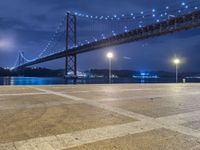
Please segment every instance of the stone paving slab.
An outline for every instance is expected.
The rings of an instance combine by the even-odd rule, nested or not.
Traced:
[[[200,146],[198,139],[193,137],[184,135],[177,132],[172,131],[164,129],[158,129],[150,131],[131,135],[129,135],[125,136],[107,140],[97,142],[83,145],[81,146],[69,149],[67,150],[190,150],[195,147]]]
[[[172,88],[174,91],[174,88],[178,89],[186,87],[188,90],[188,88],[185,83],[184,87],[177,87],[173,84],[169,85],[169,84],[150,84],[146,84],[145,86],[141,84],[123,84],[123,86],[122,86],[119,84],[111,84],[113,85],[105,84],[97,84],[99,85],[94,84],[88,85],[63,85],[45,86],[34,86],[36,87],[40,87],[47,90],[50,90],[58,92],[76,92],[89,91],[110,92],[114,92],[124,90],[152,90],[152,88],[158,90],[162,89],[169,90]],[[168,87],[167,89],[165,88]]]
[[[51,94],[43,93],[42,94],[32,95],[21,95],[0,97],[0,110],[18,109],[29,108],[46,107],[59,105],[66,104],[73,104],[78,102],[68,99]]]
[[[129,122],[135,120],[130,118],[126,117],[107,111],[84,104],[75,104],[67,105],[63,104],[65,105],[39,108],[24,109],[16,110],[12,110],[0,111],[0,143],[4,143],[14,141],[24,140],[37,137],[41,137],[60,134],[75,131],[84,130],[82,129],[94,128],[108,125],[121,124]]]
[[[172,115],[193,111],[200,110],[200,100],[195,94],[192,98],[192,96],[183,95],[181,96],[161,97],[153,97],[147,98],[141,99],[143,98],[134,99],[134,96],[132,100],[122,100],[124,99],[108,102],[101,102],[108,105],[109,106],[117,107],[130,111],[148,116],[156,118],[161,117]]]
[[[10,86],[0,87],[0,150],[54,150],[69,149],[92,150],[105,149],[124,150],[128,149],[133,150],[188,150],[200,150],[200,98],[200,84],[114,84],[112,85],[67,85],[45,86]]]
[[[199,122],[200,118],[198,121],[192,121],[182,124],[183,126],[187,127],[200,131],[200,120]]]
[[[15,94],[30,93],[38,93],[38,91],[27,86],[26,88],[26,86],[22,87],[22,86],[17,87],[13,86],[0,86],[0,94]]]

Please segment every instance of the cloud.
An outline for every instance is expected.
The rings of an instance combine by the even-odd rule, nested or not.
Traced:
[[[130,60],[133,58],[125,56],[124,55],[123,59]]]

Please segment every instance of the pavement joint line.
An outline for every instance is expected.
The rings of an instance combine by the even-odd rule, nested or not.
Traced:
[[[130,134],[142,133],[156,129],[165,128],[182,133],[186,135],[197,137],[199,138],[200,137],[200,133],[192,129],[180,126],[173,123],[159,122],[156,119],[153,119],[157,121],[154,122],[149,120],[143,121],[137,121],[124,124],[105,126],[105,127],[89,129],[80,131],[52,136],[35,138],[27,140],[14,142],[14,144],[16,148],[16,150],[25,150],[29,149],[38,150],[52,150],[65,149],[80,146],[84,144],[94,143],[95,142],[108,139],[120,137]],[[4,144],[0,144],[0,148],[3,147]],[[13,146],[9,143],[6,144],[8,145]],[[184,114],[188,116],[186,113]]]
[[[125,109],[122,109],[114,107],[107,106],[107,105],[96,102],[90,100],[86,100],[86,99],[74,96],[68,95],[69,94],[64,94],[57,92],[56,92],[49,90],[37,88],[34,88],[37,90],[49,93],[50,94],[55,94],[55,95],[71,99],[77,101],[93,106],[107,110],[118,113],[119,114],[133,118],[139,120],[148,120],[152,118],[144,115],[139,114],[124,110]]]
[[[157,99],[155,98],[169,97],[178,96],[193,95],[200,95],[200,93],[198,92],[192,92],[194,93],[184,94],[177,94],[163,95],[157,95],[143,96],[138,96],[126,97],[122,98],[124,97],[116,98],[103,98],[95,101],[102,102],[109,102],[116,101],[125,100],[129,100],[134,99],[132,100],[138,99],[142,99],[146,98],[148,99],[153,98]]]
[[[171,115],[171,117],[176,117],[175,121],[174,121],[171,119],[161,119],[161,117],[157,119],[158,118],[154,118],[140,114],[125,110],[120,108],[107,106],[107,105],[96,102],[90,100],[86,100],[83,98],[81,98],[64,94],[58,93],[60,92],[56,92],[49,90],[41,89],[37,89],[48,93],[50,93],[55,94],[61,96],[74,99],[75,100],[82,101],[82,102],[87,104],[90,105],[100,108],[110,111],[115,112],[122,115],[139,120],[140,121],[148,121],[157,123],[161,125],[166,128],[170,129],[171,130],[177,131],[184,134],[190,135],[190,131],[191,132],[191,136],[200,137],[199,134],[193,134],[198,131],[188,128],[189,127],[184,127],[180,125],[179,124],[177,127],[176,122],[178,119],[179,118],[175,116],[184,117],[189,117],[189,118],[193,116],[193,114],[192,112],[186,113],[182,113],[182,116],[181,114]],[[172,127],[175,125],[176,125],[176,127]],[[198,115],[198,111],[196,111],[197,113]],[[194,110],[193,112],[195,112]],[[164,116],[163,118],[165,118]]]
[[[39,91],[44,92],[48,94],[52,94],[66,98],[67,98],[78,101],[85,101],[83,100],[85,99],[81,98],[74,96],[66,94],[65,94],[58,92],[53,91],[40,88],[36,87],[38,88],[34,87],[33,88]]]
[[[76,91],[72,91],[66,92],[68,91],[61,90],[60,93],[68,93],[66,94],[70,93],[68,94],[73,93],[84,93],[95,92],[99,93],[103,92],[110,93],[116,93],[113,91],[107,91],[107,89],[103,89],[105,90],[86,90]],[[149,88],[145,88],[147,89],[116,89],[118,93],[121,92],[128,92],[131,91],[129,92],[134,91],[150,91],[153,89]],[[154,89],[154,91],[163,91],[161,89],[163,88],[158,88],[160,89]],[[199,94],[197,91],[196,93],[194,92],[190,94],[193,94],[191,95],[195,94]],[[74,86],[73,89],[75,88]],[[165,89],[164,87],[163,89]]]
[[[200,132],[197,130],[192,129],[187,127],[182,126],[184,125],[179,125],[174,122],[170,122],[166,120],[162,121],[158,121],[158,119],[156,122],[161,125],[165,128],[169,129],[173,131],[174,131],[187,135],[192,136],[198,138],[199,142],[200,140]]]
[[[52,91],[39,88],[35,88],[35,89],[51,94],[53,94],[67,98],[77,101],[81,101],[83,103],[115,112],[122,115],[134,118],[140,120],[131,123],[116,125],[108,126],[100,128],[83,130],[84,131],[77,131],[72,133],[68,133],[54,136],[36,138],[23,141],[19,141],[13,142],[17,150],[25,150],[29,149],[36,150],[55,150],[67,148],[76,147],[84,144],[91,143],[102,140],[107,139],[124,136],[130,134],[140,133],[151,130],[159,128],[164,128],[169,129],[173,131],[176,131],[183,134],[188,135],[195,137],[200,138],[200,132],[196,130],[186,127],[178,124],[182,123],[182,119],[193,118],[193,119],[197,116],[200,111],[178,114],[165,117],[155,118],[150,117],[140,114],[135,113],[118,108],[109,106],[88,100],[74,96]],[[10,150],[15,150],[12,146]],[[173,121],[172,117],[173,118],[178,119]],[[0,144],[0,150],[2,145]],[[176,121],[180,119],[181,121]]]
[[[112,91],[107,91],[106,89],[104,90],[90,90],[76,91],[66,92],[62,90],[61,89],[61,93],[70,93],[68,94],[73,93],[82,93],[95,92],[99,93],[103,92],[110,93],[117,93]],[[127,92],[125,91],[129,92],[130,90],[130,92],[133,91],[146,91],[150,90],[148,91],[153,90],[149,88],[149,89],[117,89],[118,94],[120,92]]]
[[[49,93],[43,93],[39,92],[41,93],[18,93],[4,94],[0,94],[0,97],[4,97],[15,96],[23,96],[36,95],[46,95]]]
[[[14,142],[14,144],[16,148],[16,150],[25,150],[29,149],[34,150],[54,150],[65,149],[79,146],[85,144],[92,143],[98,141],[114,138],[125,136],[129,134],[133,134],[145,132],[161,128],[160,126],[151,122],[139,121],[134,121],[136,122],[132,122],[124,124],[112,125],[99,128],[88,129],[86,130],[69,133],[52,136],[36,138],[31,139],[22,141],[18,141]],[[3,145],[0,145],[0,149],[1,147]]]

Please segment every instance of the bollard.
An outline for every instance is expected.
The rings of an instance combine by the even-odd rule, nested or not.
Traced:
[[[184,77],[183,82],[184,83],[186,83],[186,79]]]

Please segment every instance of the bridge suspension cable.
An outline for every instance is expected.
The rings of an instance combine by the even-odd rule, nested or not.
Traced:
[[[92,15],[75,12],[68,12],[78,16],[76,17],[80,17],[88,19],[104,21],[117,21],[132,20],[145,19],[149,17],[157,17],[155,16],[159,14],[162,16],[163,14],[163,16],[170,13],[175,13],[179,14],[184,12],[184,10],[189,10],[187,9],[195,10],[199,9],[199,0],[191,0],[187,2],[183,2],[179,4],[172,5],[168,5],[162,8],[157,9],[153,8],[151,10],[143,11],[127,14],[115,14],[107,16],[108,15],[99,15],[101,16],[96,15]]]
[[[77,45],[74,45],[74,43],[68,43],[68,48],[71,49],[89,44],[92,42],[97,42],[107,38],[119,35],[130,31],[134,29],[142,28],[148,25],[157,23],[168,20],[168,19],[177,17],[178,16],[182,16],[189,13],[200,10],[200,0],[189,0],[189,1],[166,6],[158,9],[154,8],[146,11],[134,12],[121,14],[107,15],[92,15],[84,14],[76,12],[69,12],[71,11],[66,12],[60,23],[58,25],[55,32],[41,52],[36,58],[32,59],[26,58],[21,52],[21,56],[25,62],[30,62],[50,56],[66,50],[66,37],[65,39],[66,31],[66,18],[67,14],[77,17]]]
[[[78,42],[78,46],[79,46],[103,39],[132,30],[136,28],[141,28],[147,25],[160,22],[163,21],[179,16],[195,11],[198,11],[200,8],[200,0],[191,0],[187,2],[177,3],[173,5],[169,5],[162,8],[158,9],[153,8],[153,9],[146,11],[137,12],[128,14],[116,14],[108,16],[106,15],[99,15],[101,16],[94,15],[84,14],[76,12],[68,12],[70,13],[77,16],[79,24],[77,28],[79,36]]]

